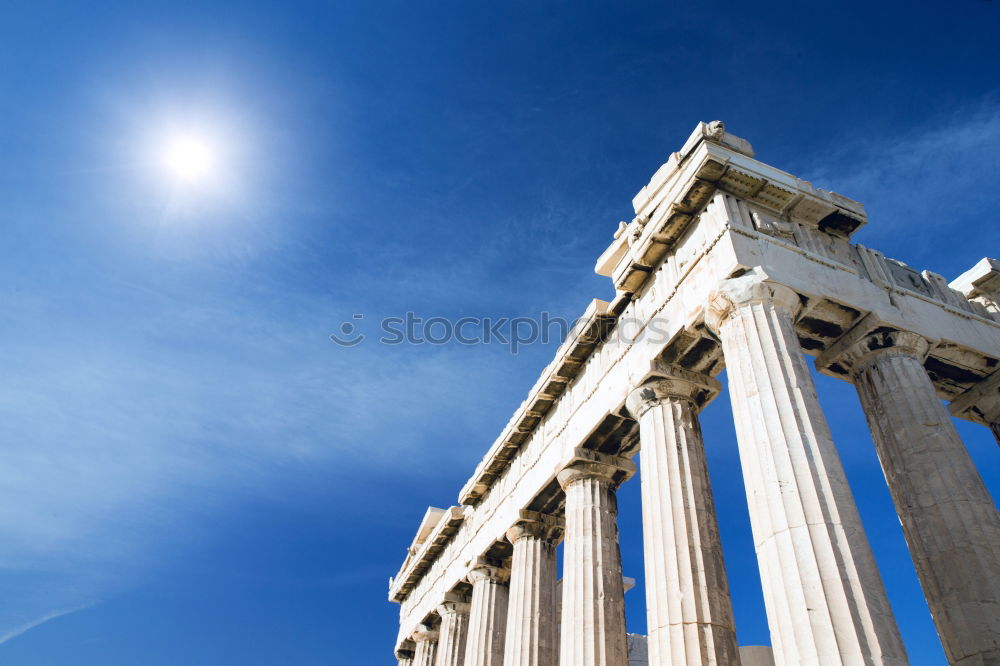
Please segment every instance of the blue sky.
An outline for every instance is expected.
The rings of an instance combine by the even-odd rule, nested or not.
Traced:
[[[871,221],[855,238],[916,267],[954,277],[987,253],[997,257],[1000,156],[1000,6],[990,1],[851,3],[530,3],[14,2],[0,9],[0,290],[0,452],[0,663],[24,665],[390,664],[398,608],[385,601],[387,587],[426,505],[447,506],[554,351],[538,344],[512,356],[504,346],[335,346],[327,337],[358,312],[365,331],[386,315],[578,316],[592,297],[609,297],[611,285],[591,271],[635,193],[700,120],[724,119],[731,131],[752,141],[762,160],[866,203]],[[852,387],[821,377],[818,385],[914,665],[944,663]],[[727,399],[723,395],[703,415],[741,644],[768,643]],[[149,155],[159,136],[174,126],[205,128],[222,144],[217,183],[194,193],[167,183]],[[622,548],[626,574],[642,578],[638,482],[621,489]],[[984,427],[958,425],[995,498],[1000,492],[1000,451]],[[629,593],[629,628],[644,633],[641,587]]]

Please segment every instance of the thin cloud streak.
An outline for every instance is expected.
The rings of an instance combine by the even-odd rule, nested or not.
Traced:
[[[0,392],[0,437],[5,443],[5,464],[0,470],[0,493],[18,499],[0,508],[0,538],[7,544],[0,558],[0,586],[9,602],[0,619],[0,631],[12,635],[74,605],[81,595],[98,602],[141,580],[210,535],[205,518],[221,514],[245,496],[294,493],[295,479],[322,470],[328,481],[354,493],[349,481],[370,471],[440,474],[451,466],[466,468],[491,442],[452,436],[480,422],[497,431],[504,421],[495,418],[493,404],[467,389],[470,381],[508,385],[521,371],[502,350],[455,347],[383,347],[373,340],[357,349],[338,348],[327,337],[349,314],[351,305],[317,292],[286,292],[279,283],[256,285],[252,294],[204,293],[181,299],[158,288],[155,280],[111,278],[77,286],[87,297],[68,302],[42,290],[27,296],[8,294],[2,340],[9,358]],[[418,454],[434,440],[464,442],[435,463]],[[480,297],[483,308],[504,306]]]
[[[35,620],[16,627],[4,633],[0,633],[0,644],[4,643],[38,627],[54,619],[87,609],[93,605],[91,604],[60,610],[52,611]]]
[[[798,174],[825,188],[832,189],[865,204],[870,222],[856,234],[854,239],[917,267],[943,273],[949,280],[971,266],[986,251],[993,251],[983,242],[996,241],[996,192],[1000,182],[1000,106],[996,101],[989,101],[976,108],[964,109],[915,131],[899,134],[846,138],[820,168],[805,168]],[[947,237],[949,252],[940,253],[940,242]]]

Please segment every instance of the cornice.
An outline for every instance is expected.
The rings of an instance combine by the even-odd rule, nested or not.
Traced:
[[[464,511],[461,507],[455,506],[448,509],[428,536],[417,553],[407,560],[396,576],[390,579],[389,600],[394,602],[401,603],[416,585],[430,566],[456,533],[464,520]]]

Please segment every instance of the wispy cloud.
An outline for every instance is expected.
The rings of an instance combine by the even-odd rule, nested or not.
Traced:
[[[5,461],[0,468],[0,495],[9,499],[0,506],[0,586],[6,602],[0,616],[0,636],[13,637],[69,609],[95,603],[144,578],[208,534],[207,519],[248,495],[294,493],[298,477],[320,472],[349,495],[364,492],[357,481],[373,471],[440,474],[451,466],[469,468],[519,401],[499,406],[468,388],[480,384],[528,386],[544,360],[524,374],[524,363],[513,364],[503,348],[471,350],[463,347],[386,347],[373,343],[349,350],[335,345],[326,337],[358,307],[391,307],[397,286],[433,274],[433,266],[399,269],[406,261],[388,261],[393,277],[374,285],[367,275],[339,275],[342,294],[326,295],[303,278],[293,290],[273,276],[255,283],[241,274],[226,277],[240,289],[231,291],[210,280],[205,290],[166,289],[153,271],[112,276],[92,275],[68,288],[39,285],[6,293],[0,339],[5,350],[4,381],[0,386],[0,433]],[[469,293],[469,301],[488,311],[508,304],[503,294]],[[486,278],[456,262],[453,285]],[[474,441],[460,435],[485,422],[490,436]],[[431,439],[440,455],[435,463],[423,453]],[[383,256],[405,253],[405,247],[384,247]],[[10,282],[25,283],[24,271]]]
[[[857,234],[856,240],[912,264],[917,268],[934,270],[950,278],[969,267],[985,253],[996,252],[998,197],[1000,183],[1000,101],[987,99],[981,106],[956,110],[952,115],[935,119],[926,125],[905,131],[868,136],[847,136],[815,167],[816,157],[812,155],[799,174],[821,187],[834,190],[864,203],[869,213],[869,224]],[[947,240],[949,253],[939,252],[943,238]]]
[[[88,605],[78,607],[56,610],[45,613],[40,617],[31,621],[17,626],[0,634],[0,643],[3,643],[43,624],[51,620],[86,609],[90,606]]]
[[[316,467],[326,470],[332,481],[347,483],[366,469],[393,467],[421,458],[411,454],[434,429],[433,415],[449,405],[449,421],[475,419],[481,408],[461,387],[471,366],[460,351],[426,349],[417,354],[370,345],[357,349],[340,349],[326,338],[342,316],[328,299],[301,297],[291,315],[261,306],[244,309],[223,298],[201,296],[184,305],[159,298],[127,317],[83,312],[110,302],[136,298],[128,289],[117,288],[98,294],[80,306],[10,295],[5,302],[5,380],[0,386],[0,439],[4,444],[4,465],[0,467],[0,495],[8,499],[0,507],[0,582],[10,614],[0,618],[0,634],[13,635],[67,604],[68,591],[74,584],[96,595],[115,588],[115,579],[135,579],[201,533],[200,521],[254,487],[260,491]],[[505,381],[487,365],[476,368],[480,381]],[[18,580],[32,580],[36,583],[21,591]],[[156,298],[143,290],[141,299]]]

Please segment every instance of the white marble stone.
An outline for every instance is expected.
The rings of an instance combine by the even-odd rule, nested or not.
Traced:
[[[438,613],[441,619],[436,666],[464,666],[470,608],[470,604],[464,601],[448,601],[438,606]]]
[[[986,257],[982,259],[970,269],[951,282],[949,286],[963,295],[969,300],[982,306],[987,313],[995,318],[1000,314],[1000,261]]]
[[[921,584],[950,664],[975,665],[1000,664],[1000,515],[922,364],[929,345],[922,337],[903,331],[884,329],[845,338],[838,363],[850,368]]]
[[[412,638],[415,644],[415,651],[413,661],[413,666],[435,666],[436,662],[439,633],[424,627],[412,634]]]
[[[626,404],[639,423],[641,443],[641,481],[649,662],[677,666],[737,666],[739,661],[733,615],[702,436],[696,411],[720,390],[717,381],[679,367],[658,365],[654,377],[631,392]]]
[[[559,473],[558,479],[566,494],[566,520],[560,655],[560,666],[627,666],[628,659],[625,624],[624,593],[618,537],[615,475],[624,469],[630,474],[635,470],[631,461],[595,455],[595,461],[574,463]]]
[[[465,666],[501,666],[503,661],[509,589],[508,589],[509,571],[493,565],[479,564],[470,571],[467,577],[473,588],[472,593],[468,634],[466,646]]]
[[[907,664],[906,655],[849,487],[793,327],[792,316],[800,304],[796,293],[767,279],[761,270],[727,281],[712,301],[707,323],[721,336],[753,531],[776,663],[782,666],[805,664]]]
[[[524,511],[520,518],[506,534],[513,547],[504,658],[504,666],[556,666],[558,658],[557,631],[559,619],[556,614],[557,567],[556,547],[562,536],[562,523],[550,516]]]

